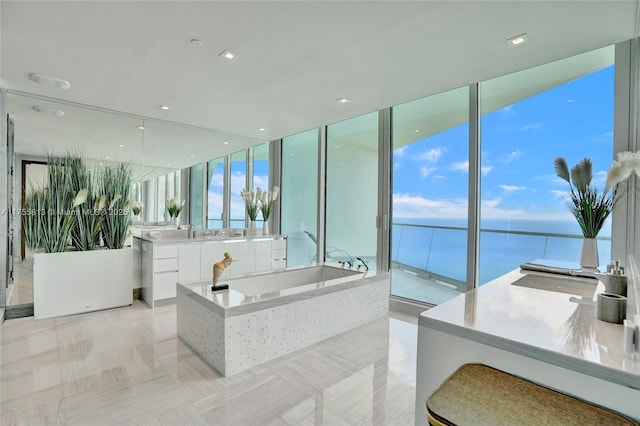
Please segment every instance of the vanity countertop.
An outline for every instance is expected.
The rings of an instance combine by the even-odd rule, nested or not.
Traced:
[[[189,238],[185,235],[164,235],[155,239],[153,235],[143,234],[142,236],[133,238],[138,238],[144,241],[150,242],[156,245],[179,244],[196,244],[220,242],[233,243],[231,242],[278,240],[285,239],[287,236],[279,235],[269,235],[247,236],[226,236],[222,235],[200,236],[193,238]]]
[[[532,358],[640,390],[640,363],[638,355],[625,352],[623,345],[623,326],[598,320],[596,312],[597,293],[605,291],[603,284],[592,285],[592,295],[579,295],[519,286],[511,284],[526,275],[519,268],[493,281],[422,313],[419,318],[419,325]],[[633,289],[629,285],[630,297]]]

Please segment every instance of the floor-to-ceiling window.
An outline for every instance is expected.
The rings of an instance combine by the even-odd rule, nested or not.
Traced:
[[[201,229],[203,226],[203,193],[202,193],[204,173],[204,163],[200,163],[190,167],[190,183],[189,198],[190,206],[189,211],[190,219],[190,223],[193,229]]]
[[[378,113],[374,112],[327,126],[326,157],[326,245],[325,260],[330,261],[341,261],[360,262],[359,257],[371,267],[376,258],[377,240],[376,218],[377,212],[378,180]]]
[[[245,206],[240,194],[242,189],[247,188],[247,178],[246,174],[247,168],[247,151],[243,150],[232,154],[230,158],[230,181],[230,222],[229,227],[234,228],[245,228]]]
[[[282,181],[281,204],[281,233],[287,236],[287,266],[290,267],[310,264],[315,262],[317,250],[315,236],[317,228],[318,172],[318,128],[285,138],[282,141]]]
[[[255,146],[253,149],[253,190],[259,188],[263,191],[270,191],[271,189],[269,185],[269,143]],[[261,213],[259,213],[256,222],[256,227],[261,227],[263,223],[263,218]]]
[[[433,304],[442,303],[466,290],[466,253],[467,243],[469,135],[468,131],[469,101],[469,89],[465,87],[396,106],[392,108],[393,179],[391,253],[391,291],[393,295]]]
[[[223,226],[224,194],[224,156],[208,161],[207,174],[207,180],[208,184],[207,189],[207,220],[206,227],[210,229],[215,228],[222,228]]]
[[[157,216],[156,220],[163,221],[168,221],[169,217],[168,213],[165,208],[166,202],[166,175],[161,175],[156,178],[156,193],[157,212]]]
[[[582,244],[582,233],[567,206],[568,184],[554,174],[554,159],[562,155],[571,167],[587,156],[593,161],[593,185],[602,190],[613,153],[614,47],[605,48],[501,77],[481,83],[481,109],[482,113],[480,276],[480,285],[518,267],[521,263],[542,259],[572,262],[577,268]],[[610,219],[599,235],[601,270],[608,261],[611,245]]]

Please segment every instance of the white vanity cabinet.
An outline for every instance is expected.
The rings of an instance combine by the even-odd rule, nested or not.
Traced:
[[[201,244],[180,244],[178,248],[178,276],[180,282],[186,282],[200,280],[201,276],[200,266],[201,250]],[[175,287],[174,289],[174,293],[172,297],[175,297]]]
[[[223,259],[224,255],[227,249],[228,244],[223,244],[215,242],[205,242],[201,244],[200,265],[200,279],[204,280],[208,279],[212,279],[212,272],[213,264]],[[237,257],[236,253],[231,253],[234,258]],[[225,274],[230,273],[226,269]]]
[[[283,269],[286,262],[280,261],[286,257],[286,239],[253,239],[249,240],[227,240],[222,243],[218,242],[204,242],[202,245],[200,261],[201,280],[211,279],[213,264],[220,261],[224,258],[224,253],[228,252],[234,260],[231,264],[225,271],[221,279],[235,277],[260,272],[266,272]],[[281,247],[284,247],[284,256]]]
[[[151,242],[143,240],[141,244],[142,248],[141,268],[142,288],[142,299],[153,307],[154,301],[171,297],[175,297],[175,284],[178,279],[178,245],[156,245]]]
[[[141,252],[141,265],[142,299],[152,307],[159,300],[176,298],[176,282],[211,280],[213,264],[223,259],[225,251],[229,253],[235,261],[226,269],[221,279],[241,276],[254,273],[281,270],[286,267],[286,238],[280,237],[263,237],[265,238],[200,240],[154,241],[140,238]]]

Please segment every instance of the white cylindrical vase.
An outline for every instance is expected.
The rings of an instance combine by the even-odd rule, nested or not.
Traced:
[[[580,261],[580,265],[583,270],[597,271],[599,264],[598,252],[597,241],[595,238],[584,238],[582,248]]]

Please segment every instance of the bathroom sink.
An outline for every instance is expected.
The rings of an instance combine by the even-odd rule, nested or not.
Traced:
[[[517,280],[511,283],[512,285],[562,293],[587,297],[592,298],[595,293],[598,284],[598,280],[594,278],[575,277],[552,274],[536,274],[530,273],[523,276]]]

